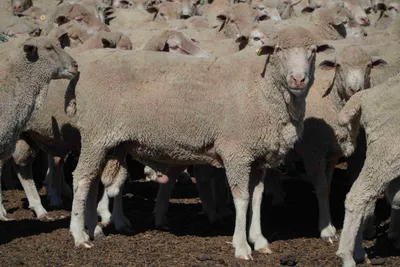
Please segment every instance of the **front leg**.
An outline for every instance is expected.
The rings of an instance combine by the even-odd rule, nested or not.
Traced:
[[[252,168],[250,179],[250,195],[252,200],[252,204],[251,208],[252,214],[250,227],[249,238],[250,242],[254,244],[254,249],[260,253],[271,254],[272,252],[269,246],[267,239],[263,236],[261,228],[261,206],[264,188],[264,181],[265,171],[261,169]]]

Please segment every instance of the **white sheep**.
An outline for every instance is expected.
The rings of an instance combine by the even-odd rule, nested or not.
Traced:
[[[2,102],[0,106],[0,116],[3,123],[0,133],[0,160],[8,159],[14,151],[16,142],[19,138],[19,134],[24,131],[29,121],[36,115],[47,95],[49,84],[52,79],[70,79],[74,77],[77,72],[77,63],[64,51],[60,48],[49,37],[37,37],[27,39],[22,45],[10,52],[7,60],[0,70],[1,82],[1,96]],[[4,209],[1,204],[1,217],[5,217]],[[4,163],[0,161],[0,166]]]
[[[389,185],[392,181],[400,176],[400,169],[399,150],[397,144],[400,143],[397,126],[400,125],[398,114],[400,103],[400,96],[399,89],[400,75],[397,75],[383,84],[368,90],[357,93],[350,99],[339,114],[339,123],[349,130],[343,132],[351,132],[353,136],[357,135],[359,127],[363,127],[366,133],[367,145],[366,160],[359,176],[346,196],[345,207],[346,212],[337,255],[342,258],[344,267],[351,267],[356,266],[356,261],[362,261],[366,258],[366,254],[362,247],[362,239],[363,221],[367,220],[373,213],[376,199],[379,194],[383,193],[388,186],[394,186],[388,191],[392,191],[391,196],[394,197],[399,188],[397,182],[392,185]],[[392,225],[389,231],[390,236],[398,238],[398,226]],[[394,208],[399,204],[396,196],[396,202]]]

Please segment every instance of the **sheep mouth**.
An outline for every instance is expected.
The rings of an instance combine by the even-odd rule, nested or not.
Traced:
[[[304,92],[305,86],[301,87],[293,87],[289,86],[289,90],[293,95],[298,96],[302,96]]]

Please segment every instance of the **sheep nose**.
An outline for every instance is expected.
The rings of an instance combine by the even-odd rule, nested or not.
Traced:
[[[236,37],[235,42],[241,42],[246,40],[246,37],[240,34],[237,34]]]
[[[370,22],[368,18],[364,17],[365,18],[360,18],[361,23],[359,24],[364,25],[369,25]]]
[[[304,74],[300,75],[301,74],[297,74],[295,75],[291,75],[290,80],[291,78],[291,82],[294,86],[295,84],[295,87],[302,88],[305,86],[305,76]]]
[[[190,15],[181,15],[181,19],[186,19],[190,18]]]
[[[19,11],[23,8],[19,5],[18,6],[14,6],[14,11],[19,12],[21,12]]]

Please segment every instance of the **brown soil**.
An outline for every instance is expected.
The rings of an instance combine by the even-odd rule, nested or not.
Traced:
[[[281,264],[301,266],[341,266],[340,259],[336,256],[337,242],[332,245],[318,238],[317,223],[317,202],[311,186],[301,181],[285,181],[284,188],[287,195],[285,207],[273,207],[269,197],[264,198],[262,218],[263,232],[271,243],[272,255],[264,255],[254,252],[254,260],[246,262],[234,259],[234,251],[230,243],[234,225],[233,217],[213,225],[209,224],[202,211],[194,184],[178,184],[174,190],[168,215],[170,232],[155,231],[152,226],[152,211],[154,207],[158,184],[136,180],[126,186],[124,200],[124,210],[137,234],[130,235],[118,234],[111,228],[106,230],[106,237],[94,241],[95,247],[89,250],[75,248],[68,230],[69,225],[70,207],[65,207],[65,210],[54,210],[49,213],[56,220],[43,222],[36,219],[32,211],[28,210],[26,197],[22,190],[12,190],[4,191],[4,203],[13,221],[0,222],[0,266],[179,266],[281,266]],[[378,227],[378,238],[372,241],[365,241],[367,251],[374,264],[380,264],[386,266],[400,266],[400,255],[386,238],[387,222],[389,211],[384,199],[379,199],[376,212],[381,222]],[[337,168],[332,186],[331,209],[335,226],[340,230],[344,215],[343,206],[344,197],[349,188],[343,180],[344,170]],[[42,202],[48,203],[43,196]]]

